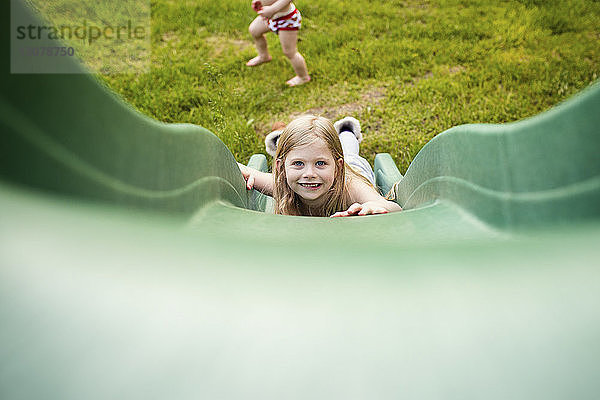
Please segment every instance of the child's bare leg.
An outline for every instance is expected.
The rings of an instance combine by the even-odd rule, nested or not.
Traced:
[[[295,72],[296,76],[286,82],[288,85],[293,86],[304,84],[310,81],[310,77],[308,74],[305,59],[297,50],[297,44],[298,30],[279,30],[279,37],[283,52],[290,61]]]
[[[255,45],[258,53],[258,55],[250,60],[245,64],[248,66],[256,66],[266,62],[271,61],[271,57],[268,51],[267,42],[264,34],[268,32],[269,30],[268,26],[264,18],[258,15],[254,20],[249,27],[249,31],[255,41]]]

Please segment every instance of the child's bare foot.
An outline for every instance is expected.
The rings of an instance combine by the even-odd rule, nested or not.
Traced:
[[[269,56],[268,58],[264,58],[260,56],[257,56],[253,58],[246,63],[246,66],[251,67],[257,66],[261,64],[269,62],[272,58]]]
[[[306,75],[308,76],[306,78],[302,78],[298,76],[296,76],[287,81],[286,84],[291,87],[297,86],[300,85],[307,83],[311,80],[310,76]]]

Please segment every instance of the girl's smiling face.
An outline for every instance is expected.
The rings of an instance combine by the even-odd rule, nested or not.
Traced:
[[[342,158],[336,161],[324,140],[316,137],[315,141],[307,145],[295,148],[289,151],[285,158],[284,165],[287,183],[291,190],[300,196],[304,204],[310,206],[321,206],[327,198],[324,196],[331,188],[334,182],[336,174],[336,163],[340,167],[343,162]]]

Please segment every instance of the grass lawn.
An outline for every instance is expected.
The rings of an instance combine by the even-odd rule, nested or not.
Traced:
[[[287,88],[284,82],[294,75],[274,33],[267,35],[273,61],[256,68],[245,67],[245,61],[256,54],[247,27],[256,15],[250,6],[251,0],[152,0],[152,67],[149,73],[139,75],[127,74],[103,76],[106,83],[142,112],[162,121],[194,123],[208,128],[220,137],[239,161],[246,161],[252,153],[264,153],[263,139],[274,121],[288,122],[297,114],[312,112],[334,119],[347,115],[355,116],[362,122],[365,138],[361,148],[361,154],[371,162],[377,152],[390,152],[403,173],[423,145],[437,134],[453,126],[468,123],[498,123],[514,121],[539,113],[589,85],[600,76],[600,1],[584,0],[397,0],[379,1],[299,0],[295,2],[304,17],[298,50],[305,56],[313,81],[301,87]]]

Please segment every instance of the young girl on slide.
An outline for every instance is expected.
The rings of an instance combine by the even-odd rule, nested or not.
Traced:
[[[399,205],[382,197],[373,186],[374,174],[368,162],[358,155],[359,143],[362,139],[359,122],[353,118],[346,118],[333,124],[326,118],[309,115],[296,118],[280,133],[274,132],[267,137],[272,149],[276,147],[272,174],[258,171],[238,163],[248,189],[254,188],[274,198],[276,214],[312,216],[329,216],[336,217],[388,213],[402,210]]]

